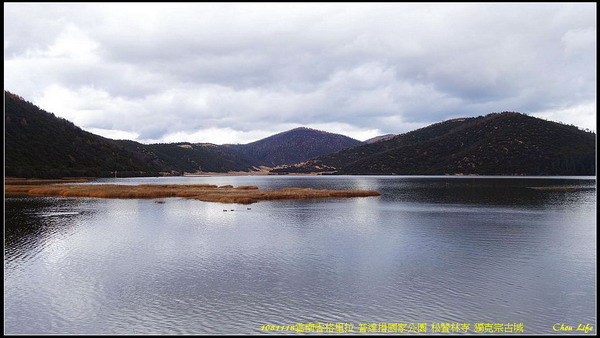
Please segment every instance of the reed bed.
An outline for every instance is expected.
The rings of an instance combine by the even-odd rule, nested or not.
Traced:
[[[276,190],[261,190],[254,186],[227,187],[212,185],[125,185],[103,184],[90,185],[86,184],[47,184],[43,185],[5,185],[5,196],[12,196],[26,195],[35,196],[93,197],[99,198],[146,199],[177,197],[196,199],[209,202],[228,203],[249,204],[266,200],[295,200],[304,199],[337,198],[380,196],[379,192],[364,190],[328,190],[305,188],[287,188]]]

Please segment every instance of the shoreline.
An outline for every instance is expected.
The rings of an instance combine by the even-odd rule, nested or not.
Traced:
[[[324,175],[321,173],[296,173],[282,174],[272,173],[268,171],[253,171],[249,172],[239,171],[233,171],[229,172],[212,172],[190,173],[185,173],[181,176],[186,177],[203,177],[226,176],[317,176]]]
[[[25,178],[5,177],[4,182],[5,185],[29,185],[51,183],[78,183],[87,182],[95,178],[79,177],[67,178],[53,179]]]
[[[131,176],[117,177],[117,179],[140,178],[167,178],[184,177],[188,178],[199,177],[209,177],[262,176],[284,177],[305,176],[351,177],[362,176],[393,178],[439,178],[458,179],[462,178],[475,179],[571,179],[596,180],[597,176],[581,175],[574,176],[548,175],[442,175],[416,175],[376,174],[338,174],[334,175],[319,173],[297,173],[275,174],[260,172],[204,172],[200,174],[188,173],[181,175],[142,176]],[[68,177],[57,179],[5,177],[4,185],[26,185],[37,184],[60,183],[80,183],[91,182],[98,179],[110,179],[115,177]]]

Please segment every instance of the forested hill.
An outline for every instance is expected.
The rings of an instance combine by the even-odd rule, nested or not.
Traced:
[[[265,138],[258,141],[243,145],[238,146],[242,152],[255,159],[260,163],[267,166],[275,166],[283,164],[292,164],[304,161],[351,147],[362,144],[360,141],[341,135],[303,127],[300,127]]]
[[[141,156],[126,150],[115,141],[84,131],[70,122],[45,111],[20,97],[9,92],[5,92],[5,176],[22,177],[35,177],[42,178],[92,176],[97,177],[111,176],[116,169],[121,175],[131,176],[146,175],[155,175],[159,172],[157,167],[147,164]]]
[[[5,176],[46,178],[87,176],[92,177],[102,177],[113,176],[116,169],[118,176],[155,176],[162,172],[194,172],[199,170],[221,172],[250,170],[259,163],[229,146],[193,145],[189,143],[155,144],[148,145],[133,141],[108,139],[85,131],[68,121],[43,110],[15,94],[5,91]]]
[[[152,163],[163,171],[170,172],[196,172],[200,171],[209,172],[247,171],[254,170],[261,165],[258,161],[248,156],[234,147],[225,145],[203,144],[195,144],[187,142],[173,143],[143,144],[133,141],[123,140],[119,140],[118,143],[126,149],[135,153],[143,154],[146,162]]]
[[[144,144],[134,141],[109,139],[85,131],[66,120],[41,109],[17,95],[5,91],[5,176],[46,178],[83,176],[102,177],[112,176],[116,170],[119,176],[144,176],[157,175],[161,172],[195,172],[199,171],[220,172],[257,170],[261,166],[276,166],[282,164],[290,164],[307,160],[362,143],[356,140],[340,135],[304,128],[299,128],[285,132],[245,145],[232,145],[196,144],[185,142],[165,144]]]
[[[576,127],[548,121],[515,112],[503,112],[472,118],[454,119],[438,123],[376,143],[363,145],[328,155],[288,168],[275,170],[279,172],[310,172],[327,171],[342,174],[399,174],[410,175],[414,174],[431,175],[459,174],[500,175],[595,175],[595,133],[580,130]]]
[[[298,128],[244,145],[226,145],[179,143],[146,145],[133,141],[108,139],[85,131],[68,121],[45,111],[16,95],[5,91],[5,176],[45,178],[75,176],[107,177],[117,172],[119,176],[142,176],[157,175],[161,172],[180,172],[213,171],[217,172],[257,170],[259,166],[294,165],[272,171],[279,173],[292,172],[333,172],[341,174],[401,174],[433,175],[456,174],[505,175],[595,175],[595,133],[583,131],[575,127],[548,121],[513,112],[497,113],[479,117],[448,120],[401,135],[380,137],[368,144],[344,136],[306,128]]]

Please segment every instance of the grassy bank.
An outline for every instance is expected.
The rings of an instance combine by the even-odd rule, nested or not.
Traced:
[[[122,198],[129,199],[142,198],[147,199],[173,197],[182,197],[211,202],[249,204],[266,200],[288,200],[355,197],[380,196],[379,192],[364,190],[327,190],[304,188],[287,188],[276,190],[261,190],[254,186],[242,186],[238,187],[209,185],[117,185],[109,184],[105,185],[71,184],[51,184],[37,185],[30,184],[26,185],[5,185],[5,196],[18,196],[22,195],[35,196],[93,197],[102,198]]]

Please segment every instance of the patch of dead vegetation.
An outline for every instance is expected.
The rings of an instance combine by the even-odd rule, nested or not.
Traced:
[[[254,186],[241,186],[236,188],[231,186],[201,185],[125,185],[103,184],[55,184],[35,185],[30,184],[26,185],[5,185],[5,196],[17,196],[21,195],[40,196],[87,197],[133,199],[137,198],[146,199],[177,197],[189,198],[210,202],[248,204],[268,200],[289,200],[356,197],[379,196],[379,192],[364,190],[342,190],[299,188],[287,188],[276,190],[261,190]]]

